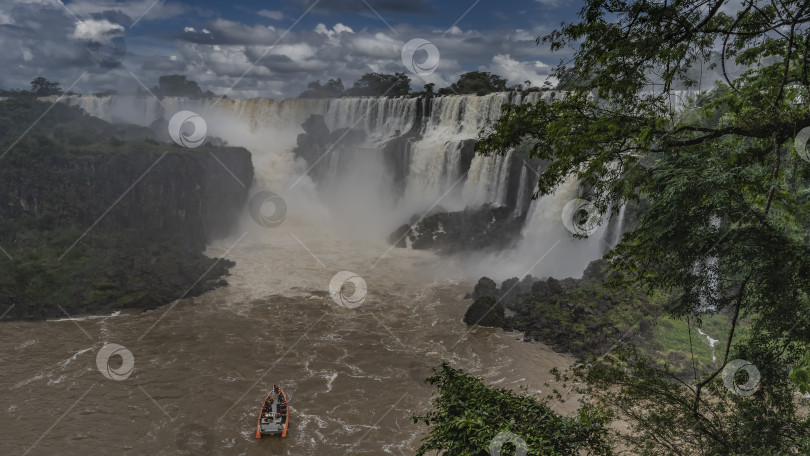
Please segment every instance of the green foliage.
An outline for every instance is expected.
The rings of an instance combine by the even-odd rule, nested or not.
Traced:
[[[152,92],[155,96],[162,97],[175,97],[196,98],[213,97],[216,95],[209,91],[204,92],[195,81],[187,79],[186,75],[164,75],[159,77],[158,85],[152,88]]]
[[[298,98],[337,98],[343,96],[345,90],[342,82],[340,78],[335,79],[330,79],[322,86],[319,81],[315,81],[307,85],[308,89],[300,94]]]
[[[790,372],[790,378],[798,387],[799,391],[803,394],[810,394],[810,353],[807,353],[804,358],[793,367]]]
[[[574,46],[573,65],[557,67],[556,75],[568,91],[550,103],[504,106],[503,115],[475,146],[480,153],[502,153],[526,140],[533,141],[532,157],[550,161],[538,180],[538,193],[549,194],[572,174],[579,178],[588,198],[603,214],[615,207],[613,202],[644,199],[649,203],[638,228],[627,234],[608,256],[616,275],[613,283],[630,283],[675,298],[665,308],[674,318],[695,319],[708,312],[723,314],[730,322],[724,339],[717,368],[695,373],[689,383],[681,383],[672,372],[636,353],[603,360],[605,376],[588,378],[594,394],[610,391],[601,398],[637,426],[629,443],[636,454],[805,454],[808,419],[795,406],[796,385],[787,377],[810,347],[810,182],[810,167],[795,146],[796,133],[810,125],[810,74],[807,70],[807,55],[810,50],[810,12],[805,1],[746,1],[738,12],[727,13],[722,0],[636,1],[588,0],[576,21],[537,40],[556,50]],[[731,397],[719,381],[723,367],[734,358],[746,359],[759,369],[763,380],[752,397]],[[684,110],[672,103],[675,88],[696,88],[696,73],[718,69],[722,80],[687,102]],[[741,320],[751,322],[745,338],[736,337]],[[734,65],[744,68],[738,75],[729,71]]]
[[[645,340],[652,337],[651,329],[652,323],[661,310],[661,302],[651,300],[643,293],[630,287],[607,288],[597,277],[592,278],[539,281],[533,284],[531,293],[518,296],[515,307],[517,314],[509,319],[510,329],[519,329],[532,339],[542,341],[560,352],[570,353],[579,358],[604,354],[619,340]],[[603,261],[591,263],[594,269],[603,266]]]
[[[354,83],[352,87],[346,91],[346,95],[351,96],[400,96],[407,95],[410,91],[410,79],[405,73],[399,72],[392,75],[373,72],[364,74],[359,80]]]
[[[802,439],[810,430],[807,422],[795,419],[795,414],[801,414],[794,401],[795,391],[782,364],[764,361],[771,355],[762,350],[739,353],[759,367],[761,382],[752,396],[741,396],[728,389],[720,376],[712,378],[705,386],[705,399],[696,404],[694,398],[694,385],[674,380],[675,374],[652,359],[642,356],[629,346],[620,346],[603,359],[576,367],[571,376],[563,375],[558,380],[581,382],[585,387],[577,388],[577,392],[588,395],[589,403],[613,410],[617,417],[630,424],[631,432],[623,436],[633,454],[650,455],[689,455],[696,454],[719,455],[752,455],[807,454],[810,449],[807,439]]]
[[[59,95],[63,92],[60,86],[60,82],[50,81],[40,76],[31,81],[31,93],[37,96],[44,96]]]
[[[484,95],[495,92],[507,91],[506,79],[494,74],[488,72],[472,71],[461,75],[458,81],[452,84],[447,88],[441,88],[438,93],[441,95],[468,94]]]
[[[519,395],[508,389],[488,387],[481,379],[473,377],[444,363],[426,381],[438,389],[439,395],[433,401],[433,408],[424,415],[413,417],[415,423],[422,422],[429,427],[429,432],[416,454],[420,456],[433,452],[447,456],[488,456],[493,439],[501,432],[511,432],[524,441],[531,456],[592,455],[608,455],[613,454],[607,444],[607,430],[605,425],[610,418],[601,409],[588,407],[582,408],[575,417],[564,417],[553,411],[545,401],[524,393]],[[506,455],[515,450],[504,445],[501,454]]]
[[[386,74],[373,72],[364,74],[351,87],[345,90],[341,79],[330,79],[322,86],[318,80],[308,84],[308,89],[300,94],[298,98],[332,98],[362,96],[402,96],[410,94],[410,78],[404,73]]]

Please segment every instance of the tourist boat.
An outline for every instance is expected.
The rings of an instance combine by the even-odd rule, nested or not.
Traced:
[[[274,385],[272,390],[266,396],[262,404],[258,420],[257,421],[256,438],[259,439],[264,435],[281,435],[281,437],[286,437],[289,423],[289,412],[286,394],[278,385]]]

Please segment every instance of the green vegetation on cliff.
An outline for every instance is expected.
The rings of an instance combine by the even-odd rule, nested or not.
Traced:
[[[149,129],[112,125],[57,102],[54,106],[28,99],[14,99],[0,102],[0,144],[6,153],[0,160],[0,292],[1,313],[11,309],[5,318],[40,318],[65,315],[60,307],[69,313],[104,312],[131,307],[152,308],[181,297],[186,291],[192,296],[212,288],[233,263],[202,256],[207,240],[226,234],[240,209],[247,192],[216,160],[224,163],[245,182],[253,180],[249,153],[245,149],[201,147],[191,150],[155,141]],[[49,108],[47,115],[35,122]]]
[[[705,313],[689,320],[673,318],[665,310],[674,303],[674,296],[658,293],[649,295],[637,287],[610,285],[608,279],[610,271],[604,259],[590,263],[581,279],[556,279],[538,280],[528,277],[519,282],[517,278],[505,280],[499,289],[489,278],[481,278],[473,294],[475,300],[465,315],[465,323],[499,327],[524,332],[526,340],[540,341],[563,353],[569,353],[582,360],[604,355],[621,343],[634,343],[644,355],[669,368],[678,378],[688,379],[696,368],[700,371],[718,367],[718,355],[724,352],[728,341],[717,339],[718,335],[726,334],[731,324],[731,316],[715,313]],[[748,322],[739,322],[735,341],[744,338],[747,333]],[[504,306],[514,313],[504,318]]]
[[[414,421],[429,426],[429,434],[415,454],[421,456],[433,452],[446,455],[470,456],[503,455],[518,454],[538,456],[613,455],[607,441],[607,430],[604,426],[610,418],[598,409],[583,407],[574,417],[563,417],[552,410],[546,400],[537,398],[524,391],[518,394],[508,389],[487,387],[481,379],[473,377],[444,363],[426,381],[437,388],[439,395],[433,401],[434,407],[424,415],[413,417]]]

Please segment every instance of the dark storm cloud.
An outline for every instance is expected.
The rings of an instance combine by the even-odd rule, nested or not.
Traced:
[[[173,60],[163,57],[165,58],[155,58],[147,60],[142,64],[141,69],[147,71],[174,72],[180,72],[186,70],[186,63],[179,60]]]

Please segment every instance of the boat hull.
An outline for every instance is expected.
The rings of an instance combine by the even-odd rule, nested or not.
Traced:
[[[275,386],[265,397],[257,421],[256,434],[256,438],[259,439],[264,435],[279,435],[284,438],[286,437],[289,424],[289,412],[286,394],[280,387]]]

